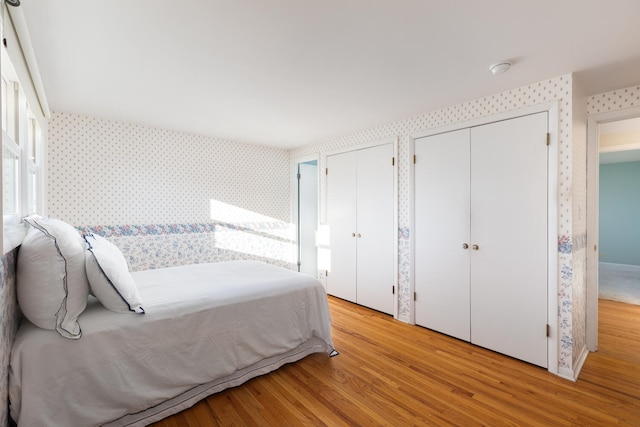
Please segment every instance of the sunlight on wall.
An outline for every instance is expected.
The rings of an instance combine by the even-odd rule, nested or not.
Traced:
[[[212,221],[219,225],[216,233],[215,244],[217,248],[254,256],[273,259],[294,263],[296,258],[295,225],[285,222],[248,210],[212,199],[210,199],[210,217]]]
[[[320,224],[315,236],[316,240],[315,244],[317,248],[318,254],[318,270],[330,272],[331,270],[331,261],[330,238],[330,229],[328,224]]]

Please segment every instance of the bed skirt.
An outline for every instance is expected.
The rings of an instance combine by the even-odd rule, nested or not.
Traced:
[[[173,398],[139,413],[128,415],[104,425],[106,427],[142,427],[161,420],[189,408],[209,396],[229,388],[238,386],[254,378],[276,370],[286,364],[296,362],[311,354],[323,352],[333,356],[333,349],[328,347],[325,341],[318,338],[313,337],[295,349],[283,354],[264,359],[253,365],[238,371],[228,376],[195,387]]]

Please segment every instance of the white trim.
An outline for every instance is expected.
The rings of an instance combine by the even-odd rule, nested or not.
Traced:
[[[339,148],[325,152],[323,156],[326,164],[326,157],[337,154],[348,152],[356,151],[377,146],[383,145],[391,143],[397,144],[398,136],[385,138],[378,140],[360,144]],[[396,152],[397,148],[393,152],[397,154]]]
[[[559,305],[558,298],[559,258],[557,242],[559,231],[558,187],[559,145],[559,101],[554,101],[537,105],[436,128],[423,131],[413,134],[410,140],[410,161],[411,165],[409,175],[410,197],[410,248],[411,252],[410,257],[411,266],[410,277],[410,297],[415,291],[415,243],[413,230],[415,225],[415,165],[413,161],[416,139],[443,133],[487,124],[543,112],[548,112],[548,131],[550,135],[550,141],[548,155],[548,182],[547,201],[548,223],[548,271],[547,286],[548,298],[547,321],[550,326],[550,336],[547,343],[548,367],[549,372],[558,375],[560,334],[558,309]],[[409,323],[415,324],[415,302],[410,303]]]
[[[560,342],[558,285],[559,281],[559,256],[558,247],[559,225],[559,177],[560,113],[559,102],[555,101],[548,107],[548,131],[550,135],[548,157],[548,191],[547,195],[548,231],[548,305],[547,321],[550,326],[550,335],[548,339],[548,372],[558,375]]]
[[[598,346],[598,255],[599,235],[598,224],[599,208],[598,204],[599,192],[599,125],[608,122],[640,117],[640,107],[635,107],[589,115],[587,127],[587,264],[586,287],[586,339],[588,351],[598,351]]]
[[[578,358],[573,369],[569,368],[560,368],[557,374],[560,377],[571,381],[576,382],[583,367],[589,352],[586,346],[581,349],[581,350]]]
[[[51,114],[40,74],[38,65],[23,12],[20,7],[14,7],[10,8],[5,6],[9,19],[5,19],[4,36],[10,44],[17,42],[19,46],[15,56],[20,55],[22,64],[14,65],[21,68],[26,67],[28,73],[24,73],[24,79],[29,81],[21,81],[30,104],[33,105],[35,115],[39,122],[41,127],[46,126],[46,119],[50,118]],[[35,109],[36,104],[39,108]]]
[[[415,240],[414,236],[415,226],[415,166],[414,162],[415,148],[415,137],[411,136],[409,140],[409,161],[410,165],[409,170],[409,249],[409,261],[410,265],[409,276],[409,288],[410,308],[408,317],[400,319],[412,325],[415,325],[415,302],[413,302],[413,296],[415,292]]]
[[[399,237],[398,233],[399,227],[399,159],[398,157],[399,135],[393,144],[394,169],[393,178],[393,198],[394,202],[393,229],[394,242],[393,251],[394,281],[395,291],[393,294],[393,305],[394,309],[393,314],[394,319],[399,319],[399,293],[400,289],[399,282]]]

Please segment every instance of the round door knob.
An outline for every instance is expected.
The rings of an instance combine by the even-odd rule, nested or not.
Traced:
[[[477,244],[473,244],[472,247],[473,250],[475,251],[479,250],[479,246]]]
[[[466,250],[467,248],[468,250],[469,246],[467,243],[463,243],[462,246],[462,248]]]
[[[359,238],[361,238],[362,237],[360,233],[358,233],[357,236]]]
[[[356,235],[355,231],[353,234],[352,232],[352,237],[355,237]]]

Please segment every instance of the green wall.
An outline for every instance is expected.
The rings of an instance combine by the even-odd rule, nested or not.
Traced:
[[[599,209],[599,233],[600,261],[614,263],[634,265],[640,265],[640,162],[600,164]]]

